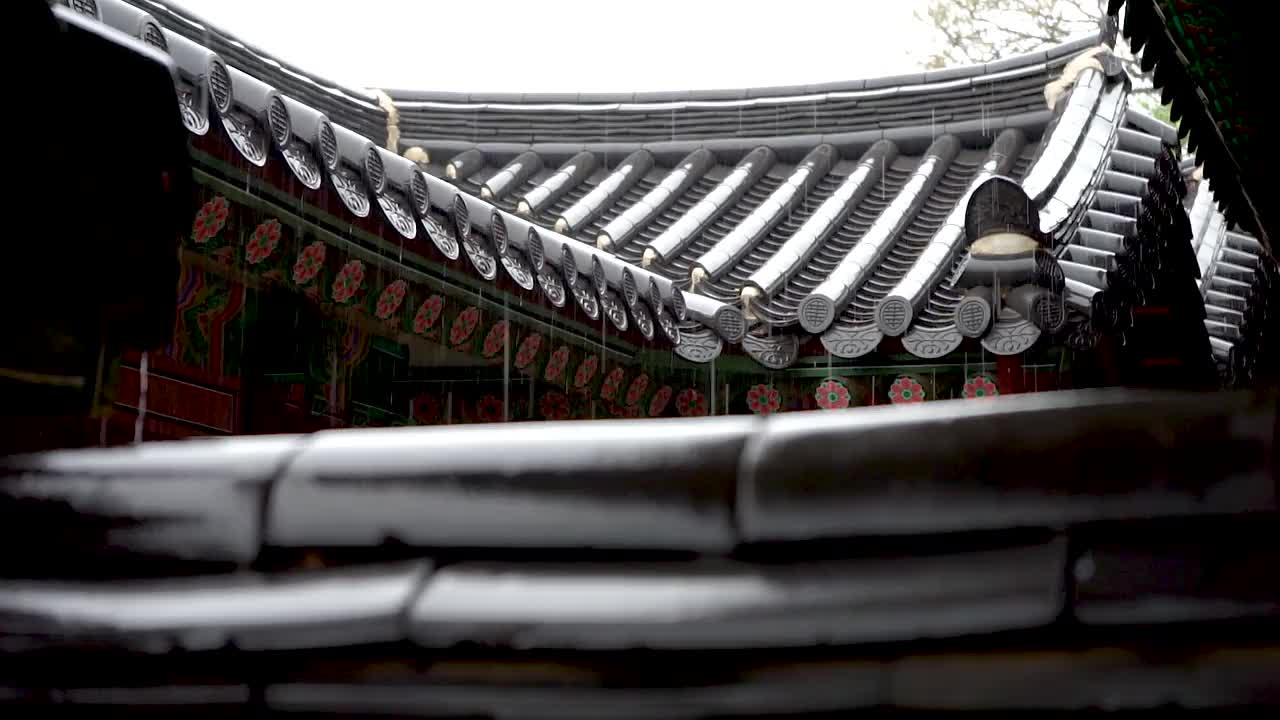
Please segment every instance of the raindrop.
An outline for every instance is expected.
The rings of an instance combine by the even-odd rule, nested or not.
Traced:
[[[716,369],[716,362],[714,358],[710,364],[709,383],[709,392],[708,415],[716,415],[717,394]]]
[[[133,443],[142,443],[145,418],[147,413],[148,377],[148,367],[149,353],[142,351],[139,369],[139,395],[137,413],[135,421]]]
[[[507,422],[511,420],[510,406],[511,364],[510,339],[510,314],[504,299],[503,318],[503,330],[504,334],[503,341],[503,421]]]

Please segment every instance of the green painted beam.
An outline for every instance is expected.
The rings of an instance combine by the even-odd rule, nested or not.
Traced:
[[[610,360],[621,361],[637,357],[641,349],[608,334],[605,317],[601,318],[601,328],[595,328],[563,317],[550,308],[498,292],[486,282],[428,260],[361,229],[347,225],[346,233],[364,242],[354,242],[335,229],[345,225],[335,217],[303,203],[262,181],[248,178],[244,189],[198,167],[193,169],[196,182],[214,189],[241,204],[268,211],[295,226],[304,226],[329,244],[339,247],[367,262],[399,272],[410,279],[438,287],[451,296],[464,299],[490,311],[512,315],[515,322],[550,335],[569,336],[580,346],[603,350]],[[218,171],[235,174],[237,170],[205,153],[193,149],[193,154],[200,163]],[[401,260],[385,256],[382,252],[395,253]],[[285,204],[292,201],[296,211]]]

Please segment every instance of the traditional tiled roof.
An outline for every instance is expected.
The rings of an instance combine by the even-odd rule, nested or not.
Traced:
[[[1209,181],[1204,179],[1200,184],[1193,202],[1190,215],[1196,259],[1200,276],[1199,286],[1206,312],[1205,324],[1208,330],[1213,354],[1231,382],[1247,384],[1258,370],[1274,370],[1277,348],[1275,337],[1280,328],[1280,305],[1277,301],[1275,290],[1280,281],[1280,271],[1275,260],[1252,235],[1231,225],[1222,213]]]
[[[686,360],[708,361],[733,344],[772,369],[790,366],[813,335],[834,355],[854,359],[892,341],[920,358],[938,357],[958,348],[965,338],[953,321],[961,294],[954,284],[968,257],[961,220],[967,195],[983,180],[999,175],[1015,178],[1033,200],[1067,279],[1065,297],[1077,324],[1089,318],[1119,237],[1134,226],[1140,196],[1164,143],[1175,141],[1174,129],[1124,108],[1129,82],[1091,38],[986,65],[834,84],[706,92],[545,95],[466,95],[397,91],[373,94],[336,87],[295,70],[159,2],[139,2],[147,16],[119,0],[98,0],[103,19],[142,37],[160,37],[177,64],[185,120],[192,133],[204,133],[214,117],[243,156],[260,167],[279,155],[308,189],[330,185],[353,216],[369,216],[375,203],[390,226],[406,238],[425,232],[448,263],[465,253],[475,273],[493,281],[500,266],[520,287],[538,287],[557,308],[573,299],[578,311],[666,341]],[[1007,306],[981,336],[982,347],[995,354],[1020,353],[1041,337],[1043,321]],[[1051,110],[1044,104],[1050,82],[1061,92]]]
[[[1152,79],[1191,150],[1197,154],[1205,176],[1217,184],[1218,200],[1229,223],[1241,226],[1260,239],[1263,248],[1273,253],[1270,236],[1277,231],[1277,209],[1264,199],[1270,185],[1268,174],[1278,147],[1273,133],[1266,131],[1271,119],[1269,64],[1262,50],[1274,34],[1269,5],[1255,2],[1212,0],[1110,0],[1107,11],[1115,17],[1124,8],[1123,32],[1135,53],[1140,53],[1143,70],[1152,72]]]

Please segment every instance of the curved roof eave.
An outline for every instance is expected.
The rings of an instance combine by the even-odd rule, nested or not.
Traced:
[[[1274,204],[1267,201],[1269,163],[1260,159],[1268,153],[1270,98],[1256,78],[1265,77],[1253,49],[1264,45],[1271,32],[1269,3],[1239,3],[1229,11],[1212,2],[1157,3],[1153,1],[1111,0],[1108,6],[1109,17],[1116,23],[1122,6],[1126,9],[1121,29],[1135,53],[1140,53],[1143,69],[1150,71],[1154,87],[1161,91],[1161,100],[1171,107],[1171,116],[1179,122],[1179,132],[1204,168],[1204,176],[1217,183],[1218,198],[1229,221],[1248,226],[1269,252],[1274,252],[1271,236],[1278,224]]]
[[[380,214],[397,233],[410,238],[423,231],[451,261],[464,251],[477,274],[490,281],[497,279],[500,264],[513,281],[529,290],[537,286],[556,308],[574,302],[593,319],[607,317],[623,332],[632,313],[631,327],[643,326],[646,314],[652,340],[654,326],[660,327],[676,352],[689,360],[704,362],[719,356],[725,342],[743,345],[743,350],[768,367],[785,366],[796,359],[794,353],[771,345],[780,338],[785,345],[804,338],[788,332],[763,339],[746,335],[750,328],[735,288],[724,284],[708,294],[686,290],[685,279],[668,268],[650,268],[647,254],[641,263],[639,252],[648,242],[632,241],[632,253],[625,256],[597,246],[595,232],[584,223],[604,217],[606,207],[615,214],[637,202],[624,196],[654,162],[654,152],[643,150],[647,165],[631,178],[621,178],[620,166],[600,168],[593,182],[582,187],[593,192],[575,196],[552,217],[554,230],[545,217],[523,217],[511,211],[522,196],[520,189],[504,188],[502,202],[483,199],[483,175],[450,177],[454,183],[432,174],[444,157],[432,165],[418,164],[378,147],[386,127],[364,128],[326,109],[339,101],[334,93],[295,95],[293,85],[272,87],[270,80],[232,66],[220,88],[212,77],[223,59],[214,51],[184,40],[188,46],[179,60],[184,110],[219,118],[235,149],[260,165],[283,156],[290,170],[309,187],[321,187],[326,177],[342,203],[358,217]],[[1020,125],[1055,126],[1063,113],[1044,111],[1043,84],[1033,85],[1040,106],[1035,112],[1003,112],[930,126],[919,122],[848,134],[808,134],[777,137],[780,152],[770,151],[774,187],[795,159],[788,156],[838,138],[851,140],[841,163],[880,140],[910,154],[925,150],[914,145],[944,138],[963,139],[965,131],[984,133]],[[750,215],[761,225],[736,236],[723,250],[734,258],[757,251],[798,195],[774,192],[769,200],[779,207]],[[1048,166],[1054,179],[1070,171],[1093,189],[1106,153],[1100,147],[1087,153],[1036,153],[1036,162]],[[1113,96],[1111,110],[1096,117],[1100,138],[1095,140],[1086,123],[1068,124],[1069,133],[1059,141],[1073,148],[1114,136],[1124,114]],[[1007,61],[996,72],[1020,73],[1018,68],[1037,67],[1036,72],[1050,72],[1045,62],[1066,65],[1067,54],[1096,41],[1090,37],[1052,50]],[[690,139],[665,148],[647,183],[673,170],[669,157],[717,145],[720,141]],[[696,224],[703,229],[718,217],[729,223],[741,212],[729,212],[745,187],[718,198]],[[1054,207],[1055,227],[1061,222],[1064,236],[1080,223],[1078,207]],[[672,204],[669,194],[642,215],[651,221]],[[704,194],[724,176],[709,172],[700,178]],[[715,266],[718,281],[743,269],[731,265]],[[959,68],[939,84],[961,80],[974,68]],[[560,231],[560,223],[574,210],[584,218]],[[275,97],[284,101],[283,123],[277,127]],[[885,241],[887,250],[897,243],[899,221]],[[892,196],[879,195],[879,202],[892,204],[900,188],[891,188]],[[833,165],[824,193],[831,193],[830,182],[840,182]],[[550,175],[528,176],[528,183],[546,183]],[[209,111],[205,98],[214,95],[216,113]],[[562,148],[581,151],[583,144],[561,143]],[[1055,194],[1046,195],[1050,204],[1067,202]],[[783,331],[797,319],[788,316],[778,329]],[[484,153],[471,151],[484,170]],[[523,154],[544,145],[524,144]],[[915,88],[929,85],[923,72]],[[514,165],[499,171],[518,176]],[[655,186],[642,202],[657,198]],[[242,49],[241,44],[223,37],[221,41]],[[789,152],[783,145],[804,139]],[[343,105],[337,112],[352,111],[356,105]],[[767,195],[773,189],[751,188]],[[99,0],[104,3],[124,3],[120,0]],[[832,217],[842,214],[832,205]],[[634,186],[642,193],[647,185]]]
[[[786,137],[802,134],[832,134],[933,124],[930,118],[902,117],[895,108],[920,107],[958,92],[981,93],[987,104],[996,108],[1021,78],[1024,104],[949,117],[940,111],[937,122],[963,122],[985,116],[1025,113],[1033,110],[1044,81],[1078,52],[1098,44],[1100,36],[1096,32],[1047,49],[987,63],[920,72],[816,84],[714,90],[625,93],[463,93],[392,89],[386,93],[395,108],[405,145],[466,140],[529,145],[562,142],[577,144],[614,140],[634,146],[665,140],[720,140],[737,146],[762,137]],[[128,0],[131,4],[153,13],[162,26],[212,50],[230,65],[260,79],[377,142],[387,134],[387,110],[378,103],[377,92],[344,87],[290,65],[187,12],[160,0]],[[541,133],[535,130],[540,121],[555,123],[582,113],[597,114],[618,131],[620,123],[638,123],[630,136],[561,129]],[[761,122],[751,125],[751,109],[770,114],[798,107],[813,108],[820,121],[803,123],[806,127]],[[479,115],[472,121],[482,125],[487,115],[495,120],[486,132],[449,136],[447,116],[455,111]],[[859,104],[858,114],[873,113],[876,119],[869,126],[842,115],[841,105]],[[644,130],[640,115],[674,113],[671,124]],[[739,131],[725,133],[724,120],[731,115],[739,119]],[[528,131],[504,127],[512,121],[528,124]]]
[[[332,118],[348,125],[364,134],[380,134],[385,132],[386,114],[368,90],[348,87],[308,72],[279,59],[179,7],[156,0],[126,0],[132,5],[152,15],[153,19],[167,30],[206,47],[216,53],[229,64],[320,110]]]
[[[227,65],[217,53],[194,42],[182,42],[179,35],[165,29],[167,43],[174,46],[180,95],[187,129],[198,136],[208,131],[209,119],[217,116],[230,144],[256,168],[283,159],[291,172],[307,187],[318,189],[327,183],[354,217],[363,218],[380,213],[397,234],[412,239],[423,231],[449,259],[457,258],[460,243],[476,273],[489,282],[497,280],[499,264],[516,284],[532,291],[536,283],[555,307],[563,307],[568,294],[594,319],[606,315],[621,332],[644,323],[642,316],[663,329],[676,352],[696,361],[708,361],[719,355],[723,344],[714,327],[731,342],[741,341],[741,311],[731,305],[703,297],[688,297],[670,280],[549,229],[539,227],[441,179],[425,173],[410,160],[386,150],[326,114],[279,91],[265,81]],[[125,0],[97,0],[101,4],[125,4]],[[54,11],[74,14],[81,11],[57,7]],[[100,14],[95,20],[111,25]]]

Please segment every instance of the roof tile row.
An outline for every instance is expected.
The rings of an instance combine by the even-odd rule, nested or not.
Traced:
[[[630,550],[727,553],[740,545],[763,542],[1062,526],[1112,519],[1277,509],[1273,479],[1275,410],[1252,408],[1246,396],[1187,397],[1117,391],[1020,396],[980,406],[960,401],[841,414],[807,413],[761,420],[748,417],[329,432],[303,437],[244,438],[161,443],[114,450],[78,450],[4,460],[0,494],[13,522],[4,533],[48,544],[44,556],[9,555],[0,564],[4,575],[144,573],[159,560],[245,566],[264,548],[377,548],[392,544],[423,548]],[[1028,460],[1065,436],[1073,451],[1045,466]]]
[[[1089,43],[1082,42],[942,80],[921,74],[846,85],[841,92],[873,92],[847,109],[888,127],[846,133],[798,135],[780,127],[759,141],[723,137],[638,144],[522,144],[504,132],[502,145],[438,143],[428,148],[436,162],[415,165],[309,106],[232,67],[225,85],[210,88],[222,60],[166,31],[184,51],[175,55],[192,117],[207,116],[203,93],[224,99],[215,109],[236,147],[256,164],[266,163],[273,143],[303,184],[313,188],[327,175],[346,207],[359,217],[369,214],[375,201],[396,231],[411,238],[422,228],[447,257],[457,257],[459,243],[480,276],[493,280],[501,264],[522,287],[539,283],[557,306],[570,293],[589,316],[599,312],[597,294],[618,328],[629,325],[628,313],[655,318],[672,341],[684,314],[695,324],[682,327],[676,350],[690,359],[707,360],[719,354],[721,339],[738,343],[749,329],[740,294],[748,287],[753,313],[773,328],[800,325],[815,333],[831,327],[824,340],[829,349],[844,342],[831,334],[858,332],[869,321],[866,350],[878,344],[874,310],[918,263],[943,260],[927,247],[958,207],[981,158],[1006,129],[1018,128],[1037,152],[1026,182],[1062,243],[1082,220],[1098,229],[1124,232],[1129,220],[1111,211],[1133,207],[1110,194],[1093,200],[1106,172],[1142,173],[1151,149],[1161,141],[1135,127],[1120,134],[1124,151],[1106,152],[1122,122],[1123,86],[1090,69],[1076,77],[1076,89],[1056,115],[1036,107],[1047,74]],[[890,147],[898,156],[880,164],[875,186],[858,183],[858,203],[824,206],[870,149]],[[936,286],[912,294],[929,299],[920,310],[923,329],[941,331],[954,294],[940,262],[927,275]],[[955,99],[973,118],[921,124],[921,110]],[[826,313],[806,325],[801,301],[838,282]],[[753,277],[790,246],[786,275],[768,279],[767,290]],[[581,112],[542,108],[533,112],[552,126],[574,127]],[[951,88],[960,79],[990,89],[976,108]],[[592,292],[575,280],[590,278],[595,269],[604,282]],[[627,302],[626,278],[646,291]],[[401,125],[413,123],[413,107],[401,108]],[[849,104],[828,93],[819,106]],[[842,217],[815,236],[810,227]],[[919,163],[929,164],[930,173],[912,173]],[[841,267],[862,268],[843,279]],[[792,101],[774,96],[780,109]],[[621,244],[610,233],[627,233]],[[661,306],[639,307],[652,299]]]
[[[1062,393],[841,413],[805,413],[762,420],[735,418],[328,432],[306,437],[210,439],[8,458],[0,468],[0,503],[9,519],[0,529],[10,546],[39,544],[43,553],[8,553],[0,564],[0,643],[7,651],[92,646],[140,652],[327,648],[407,639],[434,648],[466,643],[552,649],[800,647],[971,635],[1052,624],[1068,607],[1101,624],[1153,619],[1134,601],[1176,602],[1187,620],[1274,613],[1280,596],[1258,587],[1127,576],[1124,554],[1137,552],[1131,532],[1120,545],[1099,543],[1098,523],[1278,510],[1273,475],[1276,408],[1257,408],[1244,395],[1194,396],[1109,392]],[[285,550],[302,557],[346,552],[379,565],[285,574],[246,572]],[[1233,533],[1198,540],[1196,550],[1222,545],[1225,558],[1274,546]],[[1066,533],[1092,565],[1076,574],[1076,596],[1065,596],[1066,544],[1044,532]],[[825,544],[790,544],[785,567],[758,562],[780,543],[840,538],[848,551],[835,560]],[[1141,531],[1143,553],[1183,553],[1184,549]],[[893,557],[894,536],[911,538],[910,558]],[[982,531],[987,541],[966,545],[955,532]],[[204,575],[181,580],[117,581],[158,575]],[[469,559],[438,569],[437,556]],[[408,553],[421,558],[401,564],[385,564]],[[1066,440],[1072,453],[1049,452]]]

